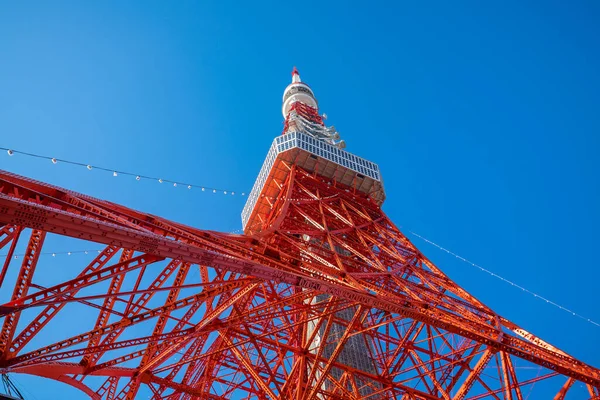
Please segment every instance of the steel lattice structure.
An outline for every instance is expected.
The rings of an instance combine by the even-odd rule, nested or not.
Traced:
[[[600,371],[564,353],[495,313],[452,281],[403,235],[380,208],[385,195],[376,175],[369,177],[353,168],[312,153],[298,144],[276,154],[267,166],[268,174],[256,186],[245,217],[245,235],[205,231],[6,172],[0,172],[0,247],[6,252],[1,281],[9,268],[19,268],[14,282],[2,282],[2,291],[14,288],[11,300],[0,307],[0,372],[25,373],[58,380],[80,389],[95,399],[132,399],[144,389],[156,399],[241,399],[521,399],[552,391],[555,399],[600,398]],[[36,269],[56,267],[39,261],[46,237],[53,235],[96,243],[104,247],[69,280],[46,286],[36,280]],[[331,154],[339,154],[338,136],[327,130],[310,100],[284,103],[285,135],[307,133],[332,147]],[[53,322],[69,321],[69,336],[57,338],[45,336]],[[89,318],[85,321],[68,320],[73,309],[85,310]],[[26,255],[16,260],[13,256],[19,240],[27,242]],[[290,87],[298,93],[299,76]]]

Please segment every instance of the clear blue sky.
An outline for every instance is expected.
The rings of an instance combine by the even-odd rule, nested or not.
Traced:
[[[277,1],[240,6],[239,2],[3,2],[0,6],[0,146],[124,170],[241,191],[250,190],[272,139],[282,131],[281,95],[294,64],[314,90],[322,108],[347,142],[348,150],[380,164],[388,197],[384,209],[403,231],[412,230],[533,291],[600,322],[598,244],[600,240],[600,72],[600,3],[592,1],[486,2],[390,2],[385,8],[376,2],[340,3]],[[243,198],[217,196],[63,165],[1,153],[1,168],[206,229],[229,231],[239,228]],[[413,241],[454,280],[501,314],[576,357],[600,368],[600,328],[558,310],[412,237]],[[62,387],[73,398],[81,395],[68,387],[16,375],[36,400],[56,398],[50,392]]]

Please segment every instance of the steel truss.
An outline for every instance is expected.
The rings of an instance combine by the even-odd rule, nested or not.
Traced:
[[[286,181],[280,182],[282,193],[256,236],[245,236],[201,230],[5,172],[0,172],[0,246],[6,254],[0,274],[3,294],[13,290],[9,300],[0,306],[0,373],[24,373],[54,379],[76,387],[95,399],[131,399],[143,391],[156,399],[231,398],[286,399],[521,399],[552,390],[556,399],[600,396],[600,372],[537,338],[497,314],[462,289],[429,261],[367,196],[291,165]],[[105,247],[68,280],[50,285],[36,280],[36,270],[60,268],[59,263],[39,259],[46,239],[55,235],[93,242]],[[363,341],[369,353],[368,368],[355,369],[340,356],[354,339]],[[59,339],[46,336],[52,325],[67,320]],[[26,243],[25,257],[14,258],[17,243]],[[73,311],[84,310],[89,319],[68,319]]]

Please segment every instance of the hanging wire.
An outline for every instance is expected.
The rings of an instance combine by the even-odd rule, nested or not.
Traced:
[[[46,256],[50,255],[53,257],[64,255],[69,256],[79,254],[97,254],[101,253],[102,249],[95,249],[91,250],[86,250],[64,251],[54,251],[42,252],[38,254],[41,256]],[[234,234],[240,234],[244,232],[244,228],[240,228],[227,233]],[[25,256],[27,254],[24,253],[20,254],[14,254],[12,259],[18,259]],[[0,255],[0,257],[5,257],[9,255],[6,253]]]
[[[58,251],[60,252],[55,251],[43,252],[39,253],[40,256],[50,256],[54,257],[58,256],[65,255],[69,256],[79,254],[97,254],[101,253],[101,249],[95,249],[91,250],[86,250],[64,251]],[[243,227],[229,232],[227,233],[234,234],[242,234],[244,231]],[[14,254],[12,259],[18,259],[25,256],[27,254],[24,253],[20,254]],[[5,253],[0,255],[0,257],[5,257],[9,255]]]
[[[94,249],[92,250],[80,250],[72,251],[50,252],[43,252],[39,253],[41,257],[42,256],[50,256],[57,257],[55,256],[65,255],[69,256],[77,254],[84,254],[101,253],[101,249]],[[13,259],[17,259],[21,257],[23,257],[27,254],[22,253],[24,254],[19,254],[13,255]],[[0,257],[5,257],[9,254],[0,254]]]
[[[188,183],[156,177],[109,168],[63,159],[56,158],[38,154],[0,147],[0,150],[5,150],[9,156],[17,154],[23,155],[35,158],[50,160],[54,164],[61,163],[78,166],[82,166],[89,170],[99,170],[109,172],[115,177],[122,175],[135,177],[138,181],[142,179],[156,181],[160,183],[171,183],[175,187],[180,185],[190,189],[193,187],[200,188],[204,191],[205,190],[213,191],[214,193],[221,192],[226,194],[235,195],[235,191],[233,191],[205,186]],[[245,191],[240,195],[245,196]]]
[[[498,279],[531,295],[536,298],[538,298],[555,307],[561,310],[569,313],[593,325],[600,327],[600,324],[589,318],[583,316],[546,298],[515,283],[463,257],[462,257],[455,253],[422,236],[410,230],[408,232],[439,249],[476,268]]]
[[[189,189],[198,188],[203,192],[211,193],[215,194],[220,193],[230,196],[246,196],[246,192],[242,192],[234,190],[209,187],[176,180],[165,179],[161,177],[154,177],[142,174],[135,173],[78,162],[70,160],[56,158],[38,154],[0,147],[0,150],[5,150],[10,157],[17,154],[35,158],[49,160],[54,164],[64,163],[65,164],[84,167],[89,171],[98,170],[111,173],[113,177],[117,177],[121,175],[135,177],[135,181],[145,180],[154,181],[160,184],[167,183],[176,188],[181,187]],[[294,202],[299,202],[325,200],[336,196],[330,196],[326,198],[315,199],[313,198],[288,198],[277,196],[267,196],[263,194],[261,197],[276,200],[280,200]]]

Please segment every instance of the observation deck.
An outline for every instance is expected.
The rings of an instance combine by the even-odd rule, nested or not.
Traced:
[[[285,181],[292,165],[294,165],[351,188],[367,195],[380,206],[385,201],[385,195],[379,165],[341,149],[310,134],[299,131],[293,131],[275,138],[272,144],[242,212],[242,218],[243,228],[246,233],[257,232],[256,225],[260,225],[271,210],[275,198],[281,196],[281,184]]]

